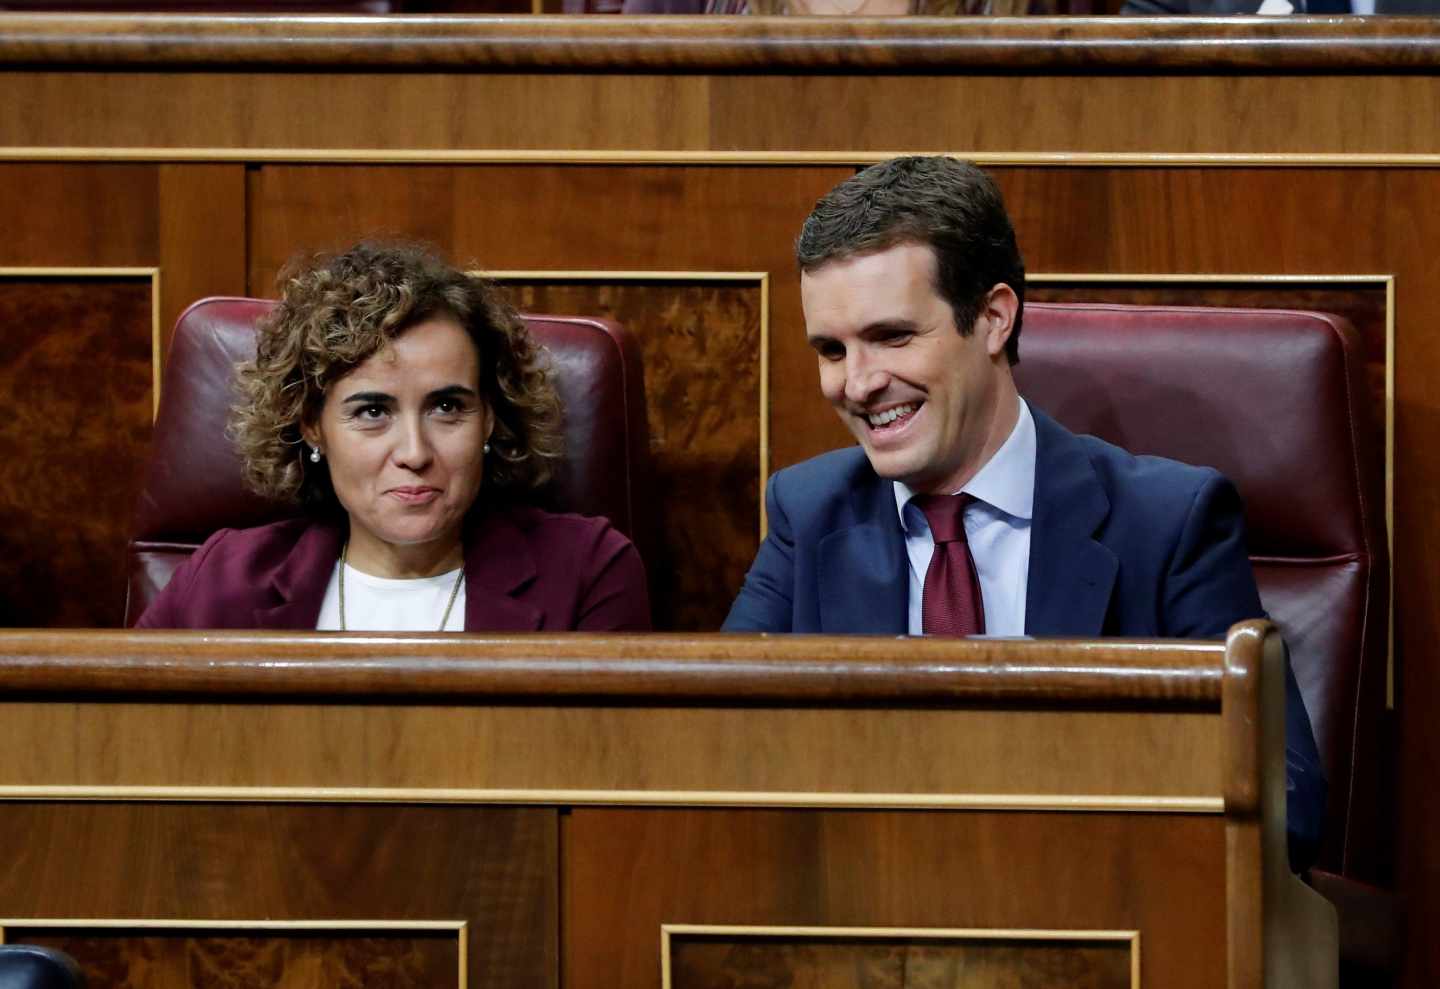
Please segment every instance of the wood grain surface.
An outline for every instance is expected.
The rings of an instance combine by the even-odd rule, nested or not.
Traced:
[[[245,281],[245,168],[238,164],[214,165],[164,164],[157,167],[158,221],[156,253],[162,274],[160,320],[162,357],[168,353],[170,335],[180,313],[195,301],[206,296],[243,294]]]
[[[194,788],[255,789],[283,798],[312,790],[330,798],[345,798],[347,789],[366,789],[355,798],[403,799],[408,791],[429,791],[416,799],[587,802],[722,802],[944,805],[951,793],[976,795],[974,802],[1056,805],[1114,798],[1129,807],[1157,797],[1207,814],[1219,811],[1223,790],[1219,717],[1188,713],[906,710],[672,707],[418,706],[263,704],[8,703],[0,704],[0,742],[18,751],[38,737],[55,741],[23,762],[0,766],[0,785],[18,795],[118,787],[159,789],[155,796],[182,796]],[[957,748],[972,753],[972,760],[946,759]]]
[[[11,700],[30,694],[62,701],[151,696],[165,699],[324,698],[347,697],[379,701],[556,699],[572,703],[612,700],[686,701],[725,700],[743,704],[913,706],[969,704],[1034,709],[1218,710],[1223,650],[1219,642],[939,639],[850,636],[522,635],[145,631],[0,631],[0,687]]]
[[[1220,644],[914,641],[878,638],[435,636],[2,632],[0,750],[33,752],[27,759],[0,766],[0,787],[150,787],[177,795],[192,788],[318,790],[333,798],[359,787],[384,800],[427,789],[433,799],[601,800],[621,790],[631,799],[673,802],[681,792],[701,798],[782,802],[910,803],[944,803],[946,794],[1013,795],[1021,802],[1064,803],[1069,797],[1167,798],[1213,814],[1224,789],[1217,674],[1222,658]]]
[[[371,931],[329,934],[325,932],[233,934],[175,931],[158,934],[152,929],[56,929],[19,927],[6,930],[10,940],[62,950],[78,961],[88,984],[116,989],[187,989],[194,986],[221,989],[333,989],[337,987],[388,986],[397,989],[460,989],[461,958],[456,934],[420,936],[408,932],[394,935]]]
[[[1068,155],[1175,154],[1247,156],[1261,154],[1435,155],[1440,148],[1440,91],[1425,75],[1371,76],[1358,88],[1350,75],[1095,75],[1084,79],[1050,73],[889,75],[729,74],[549,74],[536,71],[398,75],[379,71],[336,72],[156,71],[138,65],[134,71],[68,72],[57,68],[6,71],[6,99],[0,101],[0,157],[108,156],[112,149],[139,149],[164,162],[179,154],[230,154],[239,161],[293,161],[354,151],[383,159],[386,151],[443,162],[448,154],[480,160],[518,151],[538,165],[551,163],[545,152],[698,154],[744,152],[757,158],[817,155],[881,157],[903,151],[1047,155],[1063,165]]]
[[[647,411],[651,440],[653,488],[646,499],[658,516],[659,546],[655,558],[646,560],[656,629],[701,632],[718,630],[759,544],[761,399],[760,378],[762,290],[758,279],[746,282],[609,281],[599,280],[507,282],[517,306],[524,312],[605,317],[621,323],[638,338],[644,361]]]
[[[1359,21],[1351,18],[1132,21],[1102,18],[693,18],[555,18],[543,20],[433,15],[387,18],[360,16],[245,16],[11,13],[0,16],[0,60],[13,65],[145,65],[452,69],[538,68],[620,72],[717,71],[905,72],[995,67],[1094,72],[1135,70],[1284,72],[1361,70],[1392,73],[1424,71],[1440,65],[1440,29],[1425,17]]]
[[[1225,858],[1223,828],[1217,819],[1156,816],[965,813],[961,814],[817,811],[672,810],[648,812],[580,807],[564,819],[563,983],[575,989],[659,986],[659,931],[662,924],[1124,930],[1140,930],[1144,983],[1178,987],[1212,987],[1225,984],[1225,953],[1208,947],[1223,943],[1225,903],[1214,865]],[[772,985],[761,980],[736,985]]]
[[[162,922],[158,930],[84,928],[71,932],[34,930],[37,936],[63,937],[99,976],[96,986],[455,985],[455,937],[385,930],[383,921],[436,920],[466,922],[469,986],[554,988],[557,968],[558,854],[556,812],[550,809],[397,806],[121,803],[8,803],[0,817],[0,844],[11,850],[0,867],[0,900],[5,903],[7,941],[27,931],[23,918],[92,918]],[[276,922],[291,921],[380,921],[380,931],[323,929],[304,936],[274,931],[180,932],[162,923],[177,920]],[[346,982],[357,971],[384,975]],[[132,981],[112,981],[125,972]]]
[[[973,940],[949,937],[922,940],[897,936],[857,939],[821,939],[798,936],[750,937],[732,935],[671,938],[671,989],[732,989],[737,985],[793,986],[799,989],[980,989],[1011,985],[1047,989],[1133,989],[1130,944],[1057,941],[1010,942],[1003,936]]]
[[[0,426],[0,600],[0,622],[5,625],[108,626],[120,623],[127,577],[124,545],[143,466],[152,408],[152,294],[150,277],[36,277],[0,275],[0,321],[6,328],[0,348],[0,390],[8,410]]]

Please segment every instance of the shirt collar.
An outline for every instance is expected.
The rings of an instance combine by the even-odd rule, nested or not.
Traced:
[[[966,493],[1012,517],[1028,520],[1032,517],[1036,463],[1036,437],[1034,420],[1023,397],[1019,402],[1017,421],[1010,434],[998,450],[957,493]],[[902,482],[896,480],[893,484],[896,503],[902,526],[907,530],[905,507],[916,494]]]

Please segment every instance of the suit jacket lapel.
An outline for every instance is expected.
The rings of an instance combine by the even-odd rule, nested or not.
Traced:
[[[531,631],[543,627],[544,611],[513,596],[536,579],[538,571],[525,536],[505,512],[483,510],[480,520],[468,528],[465,539],[466,630],[507,631]],[[272,573],[270,584],[272,599],[279,603],[255,610],[255,628],[314,629],[345,536],[345,525],[323,520],[306,527],[284,562]]]
[[[1086,453],[1072,434],[1032,406],[1036,429],[1036,476],[1026,608],[1026,633],[1032,635],[1098,636],[1102,634],[1118,567],[1116,555],[1093,538],[1109,514],[1110,502]]]
[[[344,540],[344,527],[328,521],[320,521],[307,526],[298,538],[292,551],[272,574],[270,584],[272,599],[280,603],[255,610],[255,628],[312,629],[316,627],[326,591]]]
[[[891,483],[871,474],[874,482],[859,486],[852,497],[853,523],[839,528],[821,539],[817,551],[820,632],[830,634],[906,634],[908,627],[908,561]]]
[[[545,614],[542,609],[514,596],[537,578],[538,570],[525,535],[508,514],[498,510],[487,510],[482,507],[465,537],[466,631],[536,631],[544,626]]]

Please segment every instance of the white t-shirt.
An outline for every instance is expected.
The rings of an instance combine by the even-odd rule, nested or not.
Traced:
[[[458,578],[460,584],[444,630],[464,631],[466,592],[460,568],[429,578],[391,579],[368,575],[346,564],[345,569],[345,598],[346,626],[353,631],[437,631]],[[340,564],[338,560],[327,588],[316,626],[317,630],[340,630],[339,591]]]

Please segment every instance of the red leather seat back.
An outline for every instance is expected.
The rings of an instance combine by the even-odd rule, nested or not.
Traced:
[[[139,502],[130,550],[130,577],[125,621],[131,625],[168,581],[179,563],[218,528],[255,526],[295,514],[295,508],[269,502],[247,491],[241,483],[240,463],[224,432],[229,410],[234,401],[234,365],[254,356],[255,321],[275,304],[271,301],[239,298],[211,298],[195,303],[179,318],[167,360],[146,475]],[[528,328],[550,353],[555,381],[565,408],[566,456],[552,485],[548,505],[557,510],[604,516],[635,541],[644,556],[648,548],[645,466],[648,462],[648,434],[641,359],[634,341],[616,323],[590,318],[525,316]]]
[[[1376,837],[1379,772],[1378,738],[1385,699],[1389,566],[1384,524],[1381,458],[1373,443],[1359,339],[1346,320],[1329,314],[1276,310],[1219,309],[1086,304],[1034,304],[1026,307],[1016,374],[1022,395],[1075,432],[1094,434],[1129,450],[1217,468],[1235,482],[1245,502],[1250,553],[1264,606],[1285,636],[1328,775],[1330,804],[1321,866],[1351,874],[1366,874]]]

